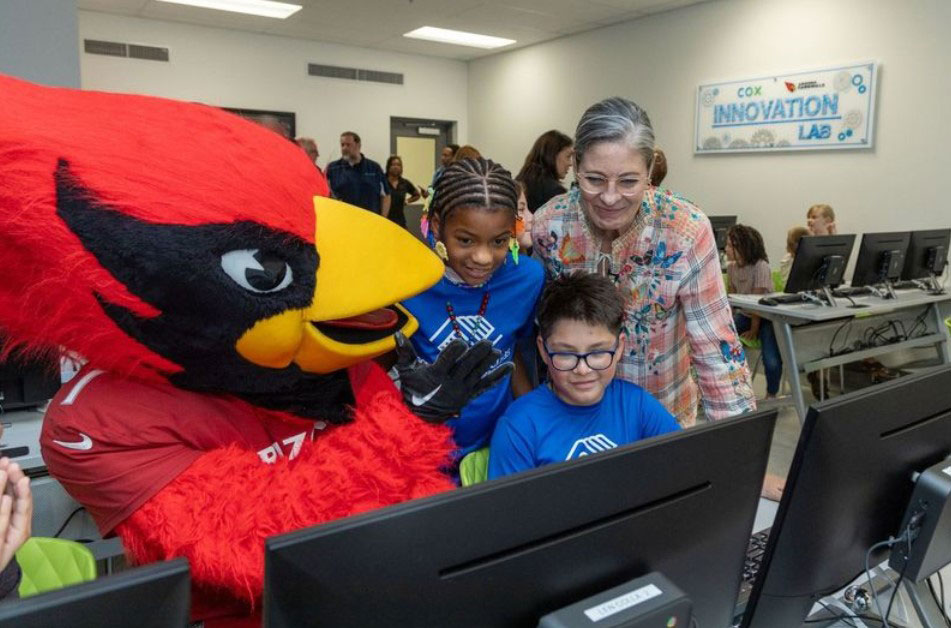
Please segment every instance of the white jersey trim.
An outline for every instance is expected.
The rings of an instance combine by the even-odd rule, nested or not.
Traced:
[[[72,405],[79,394],[83,390],[86,385],[96,377],[105,372],[99,369],[95,369],[84,375],[80,380],[79,380],[59,405]]]

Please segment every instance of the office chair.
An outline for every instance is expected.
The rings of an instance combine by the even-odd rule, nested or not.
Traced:
[[[22,573],[22,579],[18,589],[21,597],[26,597],[95,579],[97,575],[95,558],[88,548],[77,542],[63,539],[43,537],[31,537],[16,553],[16,559],[20,565]]]

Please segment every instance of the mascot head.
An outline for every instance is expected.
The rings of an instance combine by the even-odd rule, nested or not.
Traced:
[[[262,406],[289,409],[305,416],[322,410],[307,403],[307,396],[333,397],[331,384],[343,389],[339,369],[391,350],[395,332],[413,333],[417,323],[397,302],[430,287],[442,275],[442,263],[407,231],[369,212],[327,198],[327,182],[297,146],[269,130],[212,107],[154,98],[41,87],[0,75],[0,329],[7,346],[34,353],[67,350],[80,354],[93,366],[140,379],[160,379],[191,390],[236,394]]]

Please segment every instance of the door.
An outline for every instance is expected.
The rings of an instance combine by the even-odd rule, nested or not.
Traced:
[[[403,164],[403,176],[417,186],[425,189],[429,186],[435,171],[439,164],[439,157],[444,147],[452,142],[456,123],[452,121],[391,117],[391,154],[401,156]],[[406,206],[405,211],[408,229],[420,238],[419,224],[422,207],[422,199],[417,203]]]

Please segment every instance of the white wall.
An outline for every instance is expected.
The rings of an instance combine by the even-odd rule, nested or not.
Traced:
[[[79,11],[79,37],[169,47],[170,63],[81,54],[82,88],[146,94],[231,107],[297,112],[297,135],[315,137],[321,150],[320,165],[339,157],[339,133],[348,129],[362,135],[364,154],[382,163],[390,152],[390,116],[429,118],[457,121],[457,138],[466,139],[467,103],[467,67],[464,62],[214,28]],[[306,74],[308,62],[404,73],[403,86],[312,77]]]
[[[951,205],[944,187],[951,177],[947,152],[951,141],[951,127],[946,118],[951,89],[946,70],[951,66],[951,3],[947,0],[799,0],[717,0],[470,62],[469,73],[469,140],[489,156],[518,168],[537,134],[554,127],[571,134],[584,108],[602,98],[620,94],[646,107],[671,168],[664,184],[694,200],[709,214],[734,214],[763,232],[772,262],[779,263],[788,226],[804,224],[806,207],[824,201],[835,207],[841,232],[863,232],[951,225]],[[866,60],[881,62],[874,149],[864,150],[693,156],[695,91],[698,84]]]
[[[0,1],[0,72],[42,84],[54,86],[76,87],[80,86],[77,35],[76,0],[32,0],[30,1]]]

